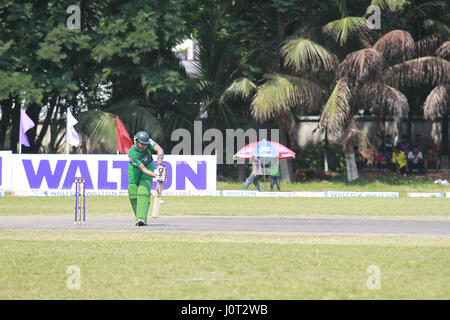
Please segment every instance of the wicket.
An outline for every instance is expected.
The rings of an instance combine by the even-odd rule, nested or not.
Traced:
[[[79,178],[75,180],[75,213],[74,224],[85,224],[86,222],[85,207],[85,179]]]

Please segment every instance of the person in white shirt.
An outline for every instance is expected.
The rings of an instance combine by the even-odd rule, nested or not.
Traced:
[[[262,173],[261,166],[261,162],[258,157],[252,156],[251,159],[252,165],[253,165],[251,174],[250,175],[247,179],[242,189],[242,190],[246,190],[251,183],[253,182],[253,183],[259,191],[263,191],[260,185],[259,184],[259,177]]]
[[[409,172],[411,173],[413,169],[418,169],[420,173],[423,173],[423,167],[424,169],[423,162],[423,156],[422,152],[419,151],[418,146],[415,145],[412,150],[408,154],[408,164]]]

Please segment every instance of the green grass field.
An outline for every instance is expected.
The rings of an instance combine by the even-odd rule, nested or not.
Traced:
[[[450,192],[450,186],[434,184],[433,179],[397,178],[385,178],[372,180],[360,180],[356,182],[348,183],[339,179],[318,182],[282,184],[282,191],[377,191],[400,192],[398,199],[364,198],[349,199],[343,198],[326,199],[316,198],[262,198],[240,197],[164,197],[165,202],[161,207],[161,214],[166,215],[337,215],[360,216],[450,216],[450,210],[449,199],[423,198],[412,199],[406,197],[406,192]],[[14,197],[8,194],[0,198],[0,215],[50,214],[73,213],[74,197],[22,198]],[[118,197],[87,197],[86,204],[88,213],[103,214],[130,214],[130,206],[126,196]],[[242,188],[243,183],[229,182],[217,182],[217,190],[238,190]],[[252,184],[248,190],[257,190]]]
[[[316,181],[300,183],[281,183],[281,191],[364,191],[373,192],[377,191],[384,192],[399,192],[401,197],[406,197],[406,192],[450,192],[450,186],[446,186],[434,183],[436,178],[421,179],[413,177],[385,177],[373,179],[359,179],[352,182],[347,182],[341,176],[327,181]],[[241,189],[244,183],[238,182],[225,182],[217,181],[217,190],[237,190]],[[270,191],[270,182],[266,179],[265,188],[266,191]],[[257,190],[253,184],[249,186],[248,190]],[[264,183],[260,180],[260,184],[264,189]]]
[[[164,202],[161,206],[161,215],[335,215],[358,216],[409,216],[446,217],[450,216],[450,199],[443,198],[403,198],[393,199],[371,198],[274,198],[230,197],[164,197]],[[0,200],[0,215],[49,214],[71,214],[74,210],[74,197],[30,197],[26,198],[7,196],[2,196]],[[126,196],[118,197],[87,197],[86,204],[87,215],[92,214],[131,214],[130,204]]]
[[[5,230],[0,227],[0,299],[450,299],[450,238],[445,236],[319,235],[216,233],[171,233],[71,230],[64,231],[46,230]],[[400,191],[400,199],[364,198],[346,199],[219,197],[164,197],[160,215],[304,215],[409,217],[414,218],[448,218],[450,214],[450,199],[429,198],[413,199],[404,197],[408,191],[450,191],[448,187],[436,185],[431,181],[418,182],[411,179],[410,183],[396,185],[387,180],[348,184],[340,181],[282,185],[283,190],[390,191]],[[73,214],[74,197],[23,198],[7,195],[0,198],[0,215],[10,215],[47,214]],[[88,221],[90,214],[105,214],[132,215],[127,196],[114,197],[88,197],[86,201]],[[81,290],[71,290],[65,285],[68,278],[67,267],[77,265],[81,272]],[[377,265],[381,271],[381,289],[367,289],[367,267]],[[241,183],[218,183],[218,189],[241,189]]]
[[[170,234],[71,231],[67,232],[35,232],[1,231],[0,236],[0,299],[448,299],[450,295],[450,259],[449,238],[427,237],[318,236],[219,234],[188,233]],[[65,285],[69,275],[65,272],[71,264],[80,267],[81,290],[71,290]],[[369,290],[366,285],[369,275],[366,269],[372,265],[378,266],[381,271],[381,289]]]

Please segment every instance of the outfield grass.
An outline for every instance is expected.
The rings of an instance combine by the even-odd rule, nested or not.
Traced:
[[[405,216],[450,217],[450,199],[434,198],[400,198],[396,199],[376,198],[267,198],[241,197],[164,197],[164,202],[161,208],[161,215],[334,215],[357,216]],[[29,197],[25,198],[19,197],[5,196],[0,198],[0,215],[53,214],[72,214],[74,210],[74,197]],[[127,196],[120,196],[116,197],[88,197],[86,201],[87,215],[92,214],[131,214],[131,208]]]
[[[341,177],[326,181],[316,181],[300,183],[281,183],[281,191],[363,191],[374,192],[378,191],[383,192],[399,192],[401,197],[406,197],[406,192],[450,192],[450,186],[446,186],[434,183],[436,178],[421,179],[413,177],[382,177],[374,179],[359,179],[352,182],[347,182]],[[237,190],[242,189],[244,182],[223,182],[217,181],[217,190]],[[266,191],[270,191],[270,181],[266,179],[265,188]],[[248,190],[257,190],[253,184],[249,186]],[[264,183],[260,180],[260,185],[264,188]]]
[[[218,234],[187,233],[169,234],[71,231],[67,232],[22,231],[0,231],[0,299],[450,299],[450,261],[449,238],[429,237],[318,236]],[[67,268],[72,265],[78,265],[81,271],[81,290],[69,290],[66,285]],[[375,264],[381,269],[381,290],[370,290],[365,286],[368,278],[367,268]]]
[[[282,184],[282,191],[306,190],[311,191],[386,191],[399,192],[399,198],[395,199],[369,198],[355,198],[351,199],[343,198],[267,198],[231,197],[164,197],[165,202],[161,207],[161,214],[166,215],[296,215],[329,215],[374,216],[450,216],[450,210],[449,199],[421,198],[416,199],[406,198],[406,192],[432,191],[450,192],[450,187],[434,184],[433,179],[399,178],[391,178],[364,180],[348,183],[340,179],[318,182]],[[74,209],[74,197],[13,197],[8,194],[0,198],[0,215],[17,214],[49,214],[72,213]],[[104,214],[130,214],[130,207],[127,197],[123,196],[115,197],[96,197],[90,196],[86,198],[87,213]],[[217,190],[237,190],[242,188],[242,183],[224,182],[217,182]],[[248,190],[256,190],[252,184]]]

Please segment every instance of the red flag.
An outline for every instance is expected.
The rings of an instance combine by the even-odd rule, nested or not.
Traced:
[[[117,145],[117,150],[123,153],[124,153],[128,154],[130,149],[133,145],[133,143],[128,134],[128,133],[123,124],[117,115],[116,116],[116,125]]]

